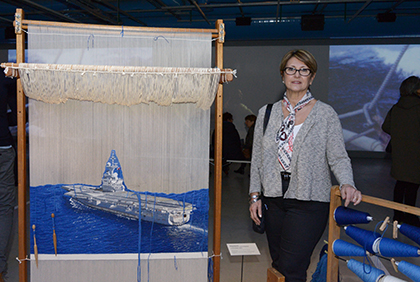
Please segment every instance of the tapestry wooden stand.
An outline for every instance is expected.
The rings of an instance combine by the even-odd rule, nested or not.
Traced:
[[[19,282],[28,282],[28,259],[27,261],[29,246],[28,248],[27,211],[27,194],[28,182],[27,178],[26,141],[26,99],[21,82],[20,78],[17,78],[18,142],[17,140],[18,154],[18,177],[19,235],[18,239],[19,243],[19,257],[20,261],[19,270]],[[214,281],[218,282],[220,278],[221,240],[221,210],[222,168],[222,134],[223,92],[223,82],[229,81],[232,77],[223,79],[218,86],[215,104],[215,149],[214,204],[213,259],[213,271]],[[47,22],[33,21],[24,19],[24,13],[22,9],[17,9],[16,11],[14,24],[16,36],[16,64],[25,63],[25,31],[30,24],[39,25],[68,27],[81,26],[120,30],[122,26],[107,26],[53,22]],[[217,20],[215,29],[202,30],[200,29],[194,29],[133,27],[124,27],[127,31],[130,28],[134,30],[151,31],[157,30],[179,32],[211,32],[212,36],[215,40],[216,62],[216,67],[223,70],[223,46],[225,38],[225,26],[222,20]]]
[[[335,223],[334,216],[334,212],[336,208],[342,204],[341,194],[338,186],[333,186],[331,190],[331,194],[330,209],[329,217],[328,254],[333,254],[332,243],[336,240],[340,238],[340,227]],[[420,216],[420,208],[410,206],[383,199],[365,195],[362,195],[362,202],[400,211]],[[338,278],[338,271],[339,261],[337,257],[333,255],[328,255],[327,272],[327,282],[334,282],[338,281],[333,277]]]

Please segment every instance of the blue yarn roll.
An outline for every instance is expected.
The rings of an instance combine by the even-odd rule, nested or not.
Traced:
[[[366,254],[365,250],[361,247],[345,241],[340,239],[338,239],[333,242],[332,248],[335,255],[340,256],[365,256]]]
[[[364,223],[368,223],[371,221],[371,217],[368,213],[359,211],[353,209],[347,208],[343,206],[338,206],[334,212],[334,218],[337,224],[339,225],[360,224]]]
[[[375,254],[378,252],[373,250],[373,246],[375,241],[380,237],[380,234],[378,233],[366,230],[353,226],[349,226],[345,227],[345,231],[348,236],[349,236],[361,245],[364,249],[368,250],[371,254]]]
[[[379,252],[382,256],[389,257],[418,257],[420,249],[414,246],[403,243],[392,239],[386,238],[381,238],[380,242],[379,243]]]
[[[420,245],[420,228],[406,224],[402,223],[404,224],[402,224],[398,226],[401,233],[418,244]]]
[[[385,275],[385,272],[381,270],[353,259],[350,259],[347,263],[347,267],[361,279],[365,282],[376,282],[380,279],[379,278]]]
[[[420,267],[416,265],[403,261],[402,261],[398,263],[398,270],[400,271],[415,282],[420,282]]]

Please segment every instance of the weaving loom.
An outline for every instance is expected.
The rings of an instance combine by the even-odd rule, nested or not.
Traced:
[[[18,8],[15,18],[15,29],[17,36],[17,64],[2,64],[8,73],[18,78],[18,109],[20,113],[18,125],[18,156],[26,156],[24,93],[29,97],[30,191],[48,184],[61,184],[82,183],[88,185],[96,185],[110,151],[116,149],[124,171],[125,181],[128,188],[134,191],[166,193],[186,195],[197,190],[208,189],[209,135],[210,108],[216,96],[216,139],[215,200],[213,259],[214,281],[218,281],[220,264],[221,144],[222,83],[232,79],[233,71],[223,69],[223,58],[224,26],[222,21],[217,21],[217,29],[201,30],[117,27],[29,21],[23,20],[23,11]],[[36,238],[40,254],[39,268],[31,263],[31,281],[54,281],[58,277],[63,281],[92,281],[133,281],[133,277],[147,282],[152,276],[154,281],[207,281],[207,252],[192,253],[150,254],[76,255],[67,254],[58,258],[47,254],[41,255],[40,239]],[[27,281],[26,264],[26,220],[25,216],[26,160],[19,157],[19,232],[20,281]],[[211,68],[211,44],[213,36],[216,40],[216,69]],[[28,28],[28,64],[24,63],[24,28]],[[58,235],[60,220],[59,215],[55,212],[54,227]],[[36,236],[40,236],[41,231],[38,225]],[[147,263],[139,264],[146,258]]]

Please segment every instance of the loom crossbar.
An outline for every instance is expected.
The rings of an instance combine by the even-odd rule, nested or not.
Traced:
[[[144,67],[122,66],[111,66],[89,65],[78,65],[56,64],[34,64],[22,63],[18,64],[14,63],[1,63],[1,67],[5,69],[5,76],[19,78],[19,73],[13,70],[26,69],[33,69],[57,71],[91,72],[108,72],[115,73],[138,74],[159,74],[163,75],[168,74],[191,74],[202,75],[218,73],[221,75],[219,83],[231,82],[236,74],[235,70],[229,69],[224,69],[220,70],[216,68],[211,69],[207,68],[181,68],[159,67]]]
[[[57,22],[47,21],[41,21],[29,20],[23,19],[20,23],[21,29],[27,29],[28,25],[64,27],[73,27],[94,29],[109,30],[115,30],[119,31],[123,29],[126,30],[142,31],[151,32],[163,32],[186,33],[190,32],[201,33],[206,33],[210,32],[217,35],[218,37],[219,29],[205,29],[183,28],[169,28],[147,27],[138,27],[130,26],[110,25],[89,24],[73,23]],[[15,28],[17,23],[14,23]]]

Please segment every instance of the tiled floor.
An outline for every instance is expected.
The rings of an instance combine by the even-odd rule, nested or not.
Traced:
[[[267,268],[270,267],[271,260],[269,256],[265,235],[261,235],[252,231],[251,223],[248,210],[248,187],[249,183],[248,166],[245,174],[241,175],[233,172],[240,165],[232,163],[229,175],[223,177],[221,243],[222,258],[220,269],[220,282],[258,282],[267,280]],[[391,200],[395,181],[389,176],[390,166],[390,160],[381,158],[352,158],[356,185],[364,194],[385,199]],[[392,217],[392,210],[368,204],[362,203],[356,209],[370,213],[375,221],[365,226],[359,226],[366,229],[374,230],[376,224],[387,216]],[[256,243],[261,254],[257,256],[230,256],[226,244],[229,243]],[[16,232],[9,260],[9,281],[13,282],[18,281],[18,262],[14,259],[18,256],[17,241],[17,232]],[[312,275],[316,268],[320,251],[328,237],[327,231],[325,231],[312,256],[312,262],[308,271],[308,277],[307,281],[311,281]],[[349,282],[361,280],[347,268],[344,261],[340,261],[340,271],[341,281]],[[391,275],[407,281],[412,281],[400,273],[396,273],[392,268],[388,260],[380,259]],[[212,254],[213,235],[212,222],[213,210],[210,210],[209,243],[209,253]],[[420,258],[404,259],[420,266]],[[349,242],[356,243],[341,231],[341,238]],[[410,240],[400,236],[401,240],[406,243],[413,244]],[[212,187],[209,193],[213,193]]]

